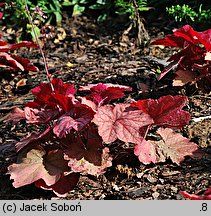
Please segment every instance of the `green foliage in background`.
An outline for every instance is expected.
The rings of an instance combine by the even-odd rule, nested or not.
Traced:
[[[186,4],[181,5],[183,6],[179,5],[172,5],[171,7],[167,7],[166,9],[169,14],[170,15],[174,17],[174,18],[177,22],[181,22],[184,21],[188,23],[195,22],[204,22],[206,21],[211,22],[211,9],[206,9],[208,10],[202,9],[203,5],[201,3],[198,10]]]
[[[62,19],[62,3],[65,1],[57,0],[27,0],[27,3],[31,13],[33,13],[33,8],[35,8],[37,6],[44,12],[47,14],[48,18],[46,21],[46,23],[50,23],[54,17],[56,23],[61,23]],[[7,17],[10,17],[10,21],[14,24],[20,23],[21,26],[24,23],[28,22],[28,19],[27,14],[25,8],[25,4],[24,0],[20,0],[12,1],[12,2],[7,0],[6,2],[4,15],[6,20]]]
[[[27,0],[27,3],[30,9],[31,13],[33,13],[33,9],[37,6],[44,12],[48,15],[48,20],[46,20],[46,25],[54,21],[58,24],[60,24],[62,20],[62,12],[68,8],[68,12],[70,12],[72,16],[82,14],[89,10],[93,10],[98,12],[98,16],[97,18],[98,22],[106,21],[110,15],[119,14],[125,14],[129,16],[129,18],[134,18],[136,9],[141,12],[144,11],[148,11],[151,7],[147,7],[147,0]],[[12,1],[6,0],[5,13],[4,11],[5,17],[5,21],[7,16],[11,16],[11,23],[17,23],[17,21],[23,25],[27,20],[27,14],[25,8],[24,0],[20,0]]]
[[[146,11],[148,11],[152,8],[147,6],[147,0],[138,0],[134,1],[120,0],[115,0],[115,5],[117,8],[117,9],[116,13],[123,14],[129,14],[130,18],[135,18],[135,13],[136,13],[135,11],[136,9],[141,12]]]

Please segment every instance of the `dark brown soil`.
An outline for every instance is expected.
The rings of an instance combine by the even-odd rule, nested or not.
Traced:
[[[111,21],[100,25],[86,17],[77,17],[73,18],[66,18],[61,28],[56,28],[54,39],[46,44],[47,59],[49,64],[50,71],[53,77],[62,78],[63,82],[68,82],[78,86],[97,82],[123,84],[133,88],[133,93],[127,95],[126,100],[130,99],[157,98],[164,95],[173,95],[180,94],[189,96],[189,105],[185,108],[191,113],[192,119],[211,115],[211,95],[203,93],[193,87],[188,87],[181,89],[173,88],[171,84],[171,74],[158,82],[156,78],[156,72],[158,68],[162,70],[166,64],[166,59],[175,51],[169,48],[150,46],[141,49],[136,45],[135,32],[131,33],[123,38],[121,36],[126,27],[125,22]],[[113,167],[108,169],[104,175],[99,177],[87,176],[82,176],[76,188],[70,192],[66,199],[184,199],[180,193],[181,189],[193,193],[201,194],[211,186],[211,119],[207,119],[197,122],[192,120],[189,125],[185,127],[182,134],[198,144],[204,155],[201,160],[188,158],[179,167],[170,161],[164,163],[148,165],[140,164],[131,150],[118,149],[119,154],[113,162]],[[17,189],[13,188],[12,183],[6,174],[6,167],[14,156],[14,152],[8,151],[8,147],[13,145],[30,131],[36,129],[20,123],[12,127],[2,121],[13,107],[22,107],[28,101],[34,99],[29,90],[47,80],[44,71],[43,62],[37,50],[20,49],[17,54],[30,59],[40,69],[40,73],[22,73],[0,72],[1,85],[0,90],[0,144],[0,167],[1,171],[0,178],[0,199],[48,199],[55,198],[55,195],[51,192],[38,189],[31,185]],[[166,34],[155,27],[150,26],[149,30],[151,38],[162,37]],[[60,33],[65,31],[66,35],[62,41]],[[142,86],[147,87],[144,92]]]

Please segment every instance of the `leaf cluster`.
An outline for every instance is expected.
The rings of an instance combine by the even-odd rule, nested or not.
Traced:
[[[211,90],[210,85],[211,87],[211,29],[206,30],[202,32],[198,32],[193,29],[190,25],[186,25],[176,30],[171,34],[167,35],[165,39],[157,39],[150,44],[155,45],[162,45],[167,46],[176,47],[180,48],[180,51],[170,57],[168,60],[170,63],[161,73],[158,79],[160,80],[164,76],[170,71],[176,67],[176,72],[173,81],[173,86],[183,86],[187,84],[194,84],[196,87],[201,89],[206,92],[210,92]]]
[[[91,84],[79,87],[79,92],[86,93],[84,97],[76,96],[76,90],[73,84],[64,84],[61,79],[53,79],[51,84],[43,83],[31,90],[35,97],[34,101],[26,104],[24,110],[18,108],[14,108],[6,120],[16,124],[20,121],[26,121],[27,124],[33,124],[40,125],[40,132],[33,132],[16,143],[17,161],[8,167],[8,173],[14,181],[13,183],[14,187],[19,187],[33,183],[38,187],[49,190],[53,190],[58,196],[65,196],[67,192],[73,189],[77,183],[81,174],[89,174],[97,176],[104,173],[108,167],[112,166],[112,158],[117,155],[110,155],[110,150],[117,139],[123,143],[130,143],[134,148],[134,153],[143,164],[163,162],[169,158],[178,165],[183,161],[186,156],[192,156],[198,147],[180,134],[174,132],[172,129],[180,129],[187,125],[190,119],[190,114],[182,109],[188,102],[187,97],[183,96],[164,96],[156,100],[149,99],[136,101],[132,99],[131,103],[111,103],[115,100],[124,97],[126,91],[131,91],[131,87],[114,84]],[[160,138],[156,141],[149,136],[155,127],[159,128],[155,134]]]

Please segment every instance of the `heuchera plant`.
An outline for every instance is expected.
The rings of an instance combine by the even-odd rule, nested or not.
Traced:
[[[182,109],[188,102],[187,96],[174,96],[168,95],[155,100],[150,99],[134,101],[133,99],[130,103],[117,103],[113,104],[113,101],[126,96],[124,92],[133,90],[130,87],[116,84],[91,84],[87,86],[81,86],[79,92],[87,93],[83,97],[75,95],[77,91],[74,85],[70,84],[64,84],[61,79],[52,79],[46,68],[47,76],[49,79],[49,83],[42,83],[31,91],[35,97],[33,101],[26,104],[24,109],[14,108],[6,120],[16,124],[20,121],[24,121],[28,124],[40,125],[39,130],[32,132],[15,144],[18,159],[9,165],[7,174],[14,180],[13,187],[19,187],[33,183],[38,187],[48,190],[52,190],[57,195],[63,197],[76,186],[81,174],[99,175],[104,173],[108,167],[112,166],[112,161],[113,155],[109,154],[113,143],[118,140],[122,142],[131,143],[134,147],[134,154],[138,157],[139,161],[145,164],[163,162],[169,158],[178,165],[183,161],[186,156],[192,156],[198,148],[197,145],[173,130],[182,128],[189,123],[190,114]],[[2,42],[5,50],[1,51],[6,53],[10,49],[14,49],[27,43],[12,45]],[[154,140],[150,135],[157,128],[156,134],[159,140]]]
[[[53,79],[51,84],[43,83],[33,89],[32,92],[35,96],[34,101],[26,104],[24,110],[17,108],[13,109],[6,121],[11,121],[15,124],[23,119],[29,124],[33,124],[40,125],[41,132],[33,132],[20,141],[16,143],[17,157],[17,161],[8,167],[8,173],[14,181],[13,183],[14,187],[19,187],[33,183],[37,186],[48,190],[52,190],[59,196],[65,196],[67,192],[73,189],[77,183],[81,174],[89,174],[98,176],[106,171],[106,168],[112,166],[112,156],[109,150],[117,139],[123,142],[128,142],[134,144],[134,153],[143,164],[162,162],[169,158],[178,165],[184,160],[185,156],[192,156],[198,147],[180,134],[173,131],[174,128],[180,129],[189,123],[190,118],[190,114],[182,109],[188,102],[187,97],[183,96],[164,96],[156,100],[149,99],[136,101],[129,103],[120,103],[112,104],[113,100],[123,97],[125,91],[131,91],[131,87],[113,84],[104,84],[100,83],[81,87],[78,91],[87,92],[86,97],[75,96],[76,90],[74,86],[70,84],[64,84],[61,79]],[[147,134],[154,126],[158,127],[156,134],[160,137],[160,141],[154,141]]]
[[[176,72],[175,77],[173,81],[173,86],[183,86],[189,83],[196,84],[196,86],[203,90],[207,92],[211,92],[211,29],[206,30],[202,32],[198,32],[193,29],[190,25],[186,25],[181,28],[174,31],[173,34],[167,35],[167,37],[163,39],[157,39],[150,44],[155,45],[160,45],[176,47],[182,48],[179,52],[173,55],[168,59],[171,63],[163,70],[161,74],[158,78],[159,80],[171,70],[176,67]]]

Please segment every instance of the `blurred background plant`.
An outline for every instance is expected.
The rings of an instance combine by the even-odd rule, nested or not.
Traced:
[[[138,37],[139,44],[146,44],[149,39],[149,36],[144,26],[152,26],[155,22],[160,28],[161,26],[170,31],[174,27],[179,27],[185,24],[190,24],[197,30],[205,30],[211,23],[211,10],[209,1],[204,0],[198,1],[191,0],[185,2],[181,0],[104,0],[26,0],[32,15],[34,11],[33,9],[37,6],[45,13],[46,18],[41,20],[33,17],[36,22],[42,22],[42,25],[46,25],[61,26],[65,14],[70,18],[79,15],[87,15],[93,18],[99,23],[106,22],[115,18],[120,20],[123,16],[125,19],[125,34],[130,32],[131,29],[135,30]],[[4,15],[2,19],[2,25],[8,28],[12,28],[15,32],[22,31],[22,35],[20,36],[20,40],[27,38],[29,35],[33,36],[31,25],[28,23],[28,19],[24,4],[24,0],[14,0],[16,1],[5,0],[4,9]],[[39,35],[39,26],[36,30]]]
[[[186,4],[182,4],[184,5],[172,5],[171,7],[167,7],[166,10],[170,16],[174,17],[174,18],[176,22],[181,22],[192,23],[197,22],[195,23],[204,22],[211,22],[211,9],[206,9],[208,10],[202,9],[204,4],[200,4],[200,5],[197,11],[196,7],[195,9],[192,7]]]

